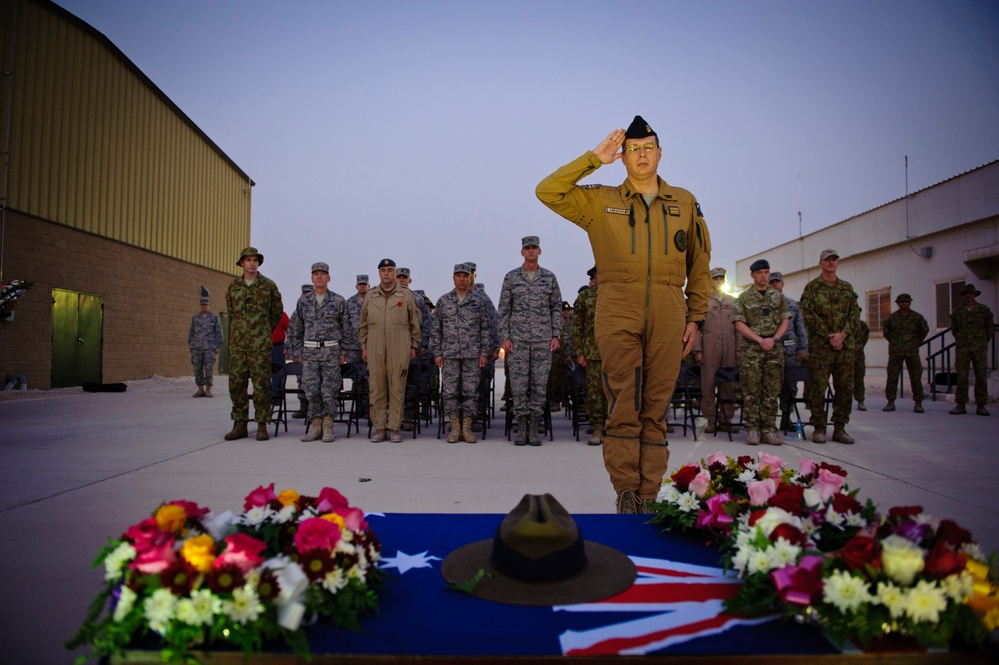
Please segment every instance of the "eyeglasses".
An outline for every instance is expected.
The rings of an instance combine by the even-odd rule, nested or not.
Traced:
[[[647,152],[651,152],[659,148],[658,144],[652,143],[647,143],[645,144],[633,144],[625,146],[624,148],[627,152],[631,153],[640,152],[638,151]]]

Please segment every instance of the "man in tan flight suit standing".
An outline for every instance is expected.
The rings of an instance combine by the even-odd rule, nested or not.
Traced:
[[[719,368],[737,366],[739,361],[739,343],[732,317],[736,299],[724,291],[727,273],[723,267],[710,270],[714,289],[709,301],[709,307],[706,313],[701,335],[694,347],[695,360],[701,365],[700,384],[702,397],[701,402],[702,412],[707,421],[705,433],[715,433],[719,421],[723,430],[730,430],[734,412],[734,403],[726,404],[722,415],[718,418],[715,394],[715,375]],[[734,398],[734,386],[730,384],[722,384],[722,397],[727,400]]]
[[[605,391],[609,408],[603,449],[605,465],[617,495],[617,510],[621,513],[643,512],[647,503],[655,499],[668,464],[665,417],[679,372],[681,358],[691,352],[704,319],[712,287],[709,269],[711,245],[708,230],[695,197],[689,191],[669,185],[656,174],[663,153],[655,131],[638,115],[627,130],[613,130],[598,146],[545,178],[536,188],[537,197],[549,208],[587,231],[601,281],[596,308],[595,337],[602,359]],[[577,185],[578,181],[620,158],[628,174],[621,186]]]

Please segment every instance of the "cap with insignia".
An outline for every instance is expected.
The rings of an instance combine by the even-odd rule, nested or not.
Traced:
[[[572,306],[567,301],[563,301],[562,306],[562,310],[565,311],[572,310]]]
[[[751,272],[755,272],[763,269],[769,270],[770,266],[767,260],[763,259],[760,259],[751,264],[750,269]]]
[[[410,277],[410,269],[406,267],[401,267],[397,269],[397,275],[399,276]]]
[[[718,277],[725,278],[727,274],[726,269],[719,267],[711,270],[710,274],[713,279]]]
[[[820,260],[825,260],[831,258],[841,258],[837,250],[831,249],[826,249],[821,252],[820,256]]]
[[[782,273],[779,271],[774,271],[773,273],[772,271],[769,282],[778,281],[784,281],[783,278]]]
[[[356,277],[356,284],[362,284],[369,285],[369,276],[365,274],[357,274]]]
[[[311,284],[303,284],[301,287],[301,293],[303,294],[314,291],[314,285],[310,283]]]
[[[658,138],[656,133],[651,128],[649,124],[640,116],[636,115],[630,126],[627,129],[625,135],[625,139],[638,139],[650,136],[655,136]]]
[[[311,272],[321,271],[329,274],[329,267],[327,263],[323,262],[314,262],[311,268]]]
[[[912,303],[913,298],[907,293],[902,293],[897,296],[895,300],[896,303],[903,302],[903,301]]]
[[[462,273],[467,274],[471,274],[471,269],[467,263],[459,263],[454,265],[453,273],[456,274]]]
[[[378,269],[390,267],[395,268],[397,264],[393,260],[388,258],[383,258],[378,264]]]
[[[522,238],[522,248],[526,248],[532,246],[540,248],[540,240],[538,236],[526,236]]]

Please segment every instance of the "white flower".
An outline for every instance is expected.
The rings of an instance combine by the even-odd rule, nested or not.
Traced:
[[[282,524],[289,522],[296,514],[296,508],[295,503],[285,506],[274,515],[273,521]]]
[[[204,625],[210,625],[215,614],[221,612],[223,602],[208,589],[199,589],[191,592],[190,597],[178,600],[176,616],[178,620],[191,626]]]
[[[255,590],[247,586],[233,590],[233,597],[231,601],[224,601],[222,608],[226,615],[236,622],[242,624],[256,620],[264,610],[264,606],[260,601]]]
[[[747,564],[747,572],[750,574],[765,573],[770,570],[770,560],[768,554],[769,547],[767,550],[755,550],[750,553]]]
[[[835,570],[824,580],[823,599],[845,613],[855,610],[865,603],[871,602],[872,598],[864,581],[847,572]]]
[[[145,600],[143,608],[144,612],[144,616],[150,628],[158,632],[162,632],[166,624],[174,618],[177,603],[177,599],[170,590],[163,588],[156,590],[150,597]]]
[[[986,560],[986,556],[980,545],[974,542],[969,542],[962,545],[959,551],[968,555],[972,559],[980,562]]]
[[[113,614],[113,620],[120,623],[131,611],[137,598],[137,594],[133,590],[126,586],[122,586],[120,592],[120,596]]]
[[[803,492],[803,499],[806,505],[811,508],[815,508],[822,505],[823,501],[821,491],[814,487],[806,487]]]
[[[122,542],[117,548],[106,557],[104,562],[105,568],[105,581],[111,581],[117,579],[121,576],[124,567],[126,563],[134,559],[137,553],[134,547],[130,543]]]
[[[744,485],[757,480],[757,477],[755,471],[751,470],[747,467],[737,477],[736,475],[735,481],[740,483]]]
[[[947,597],[958,603],[964,603],[973,596],[974,588],[974,580],[970,573],[966,571],[962,571],[944,578],[940,583]]]
[[[768,548],[769,566],[771,570],[779,569],[789,565],[797,563],[798,558],[801,554],[801,547],[793,544],[781,537],[774,543],[772,547]]]
[[[882,563],[884,572],[888,577],[902,585],[907,586],[912,584],[916,575],[922,571],[925,564],[922,550],[914,543],[901,536],[893,534],[886,537],[882,540]]]
[[[335,568],[324,577],[322,581],[323,587],[332,594],[336,594],[340,590],[346,587],[348,583],[348,579],[340,568]]]
[[[698,498],[693,492],[684,492],[679,498],[678,502],[678,507],[681,512],[690,512],[700,510],[700,503]]]
[[[765,535],[769,536],[772,531],[780,524],[788,524],[800,529],[801,524],[801,520],[785,510],[781,508],[772,507],[767,509],[763,516],[756,521],[755,526],[761,529]]]
[[[334,547],[334,553],[342,553],[350,555],[355,554],[358,548],[347,539],[341,537]],[[349,534],[349,531],[344,531],[341,535]]]
[[[206,515],[202,522],[209,535],[216,541],[222,541],[228,535],[231,528],[237,519],[231,511],[226,511],[217,515],[213,513]]]
[[[732,566],[738,573],[741,578],[744,574],[748,563],[749,555],[752,550],[753,549],[746,547],[739,549],[733,557],[732,560]]]
[[[849,511],[844,515],[847,526],[851,526],[862,527],[866,525],[866,522],[862,515]]]
[[[844,516],[834,510],[833,506],[830,504],[825,511],[824,518],[827,523],[841,528],[845,520]]]
[[[657,502],[666,502],[671,504],[675,504],[680,494],[674,483],[670,482],[662,485],[657,495]]]
[[[889,582],[879,582],[877,589],[877,600],[888,608],[892,618],[900,618],[905,614],[906,594],[897,586]]]
[[[915,621],[923,621],[931,623],[937,623],[939,619],[939,613],[947,608],[947,602],[943,590],[932,582],[925,580],[920,580],[913,589],[908,592],[908,602],[906,608],[906,614]]]
[[[366,571],[362,567],[358,565],[354,565],[348,570],[346,574],[348,579],[356,579],[362,583],[366,583]]]
[[[275,512],[270,508],[266,506],[254,506],[243,514],[237,521],[247,526],[258,526],[274,516]]]

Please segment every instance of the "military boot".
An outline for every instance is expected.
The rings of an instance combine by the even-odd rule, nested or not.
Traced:
[[[844,426],[840,425],[834,426],[834,431],[832,437],[834,441],[846,444],[853,444],[855,441],[846,431]]]
[[[447,443],[458,443],[461,436],[459,418],[457,417],[450,417],[450,431],[447,438]]]
[[[472,431],[472,418],[464,418],[462,421],[462,428],[461,433],[463,440],[467,443],[476,443],[477,440]]]
[[[747,430],[746,443],[749,445],[758,445],[760,442],[760,432],[753,430]]]
[[[966,408],[964,403],[958,403],[954,408],[949,411],[949,414],[954,415],[961,415],[967,413]]]
[[[895,399],[889,399],[886,405],[883,409],[884,412],[892,412],[896,410],[895,403]]]
[[[812,436],[812,443],[826,444],[826,440],[825,427],[819,428],[815,426]]]
[[[205,393],[204,386],[198,386],[198,387],[197,391],[191,396],[194,398],[204,397]]]
[[[323,434],[323,419],[317,417],[312,418],[308,430],[305,435],[301,437],[301,441],[306,442],[312,442],[320,439]]]
[[[977,405],[976,414],[980,416],[988,416],[991,414],[984,405]]]
[[[616,512],[619,514],[635,514],[639,512],[639,505],[641,501],[633,490],[624,490],[618,493],[616,503]]]
[[[914,412],[917,413],[924,413],[924,409],[922,405],[922,401],[916,401],[914,405]]]
[[[224,440],[234,440],[248,437],[247,425],[247,421],[243,420],[238,421],[234,421],[232,430],[224,436]]]
[[[775,432],[773,431],[763,432],[760,439],[762,443],[770,445],[782,445],[782,438]]]
[[[256,437],[255,437],[257,441],[267,441],[270,437],[267,431],[267,423],[257,423]]]
[[[539,433],[539,429],[540,425],[539,416],[531,416],[528,421],[528,430],[527,434],[528,438],[528,444],[532,446],[541,446],[542,442]]]
[[[857,407],[859,411],[866,411],[867,409],[864,400],[858,400],[857,403]]]
[[[528,425],[528,420],[526,416],[517,419],[514,445],[521,446],[527,445],[528,441],[527,437]]]
[[[334,424],[334,420],[333,416],[324,416],[322,422],[322,442],[331,443],[335,441]]]
[[[204,386],[204,396],[208,398],[212,398],[213,396],[212,392],[211,391],[212,386],[211,385],[208,385]]]

